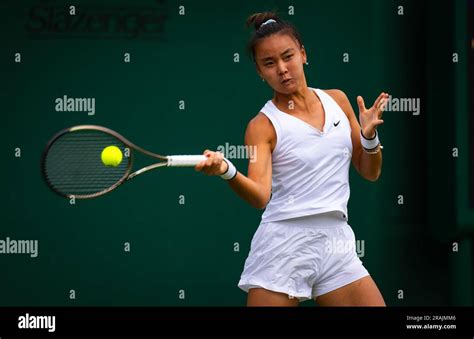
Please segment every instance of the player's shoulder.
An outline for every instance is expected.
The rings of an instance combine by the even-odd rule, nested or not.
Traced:
[[[266,139],[268,140],[275,136],[275,131],[271,121],[263,112],[259,112],[248,122],[246,134],[250,136]]]
[[[325,89],[324,92],[325,92],[333,98],[336,102],[340,103],[344,103],[349,101],[346,94],[341,90],[339,89]]]
[[[250,128],[258,130],[263,130],[267,129],[272,126],[272,124],[269,118],[263,112],[259,112],[249,121],[248,126]]]

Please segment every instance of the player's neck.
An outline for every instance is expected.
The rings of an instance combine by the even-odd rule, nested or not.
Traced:
[[[313,91],[306,86],[300,90],[298,90],[290,94],[279,93],[275,93],[275,94],[272,100],[275,105],[281,110],[290,114],[298,112],[299,113],[311,112],[316,100]]]

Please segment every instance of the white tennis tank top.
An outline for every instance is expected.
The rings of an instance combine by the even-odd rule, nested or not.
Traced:
[[[349,179],[349,170],[352,154],[351,127],[346,115],[332,97],[321,90],[308,87],[318,95],[324,109],[325,120],[323,131],[319,130],[302,120],[280,110],[269,99],[261,110],[270,120],[274,127],[277,138],[276,145],[272,154],[272,193],[271,198],[264,211],[261,222],[266,222],[282,220],[332,211],[340,211],[344,219],[348,220],[347,206],[350,194]]]

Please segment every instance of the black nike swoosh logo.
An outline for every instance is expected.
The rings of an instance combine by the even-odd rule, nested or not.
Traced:
[[[337,127],[340,122],[340,120],[336,123],[334,123],[334,126]]]

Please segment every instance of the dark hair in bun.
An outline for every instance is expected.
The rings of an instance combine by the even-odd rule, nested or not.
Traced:
[[[252,57],[255,62],[255,47],[258,42],[268,36],[275,34],[286,34],[292,36],[298,42],[300,47],[303,46],[300,34],[292,24],[279,18],[279,16],[274,12],[264,12],[260,13],[255,13],[249,16],[246,21],[246,26],[249,27],[253,26],[255,30],[251,37],[247,47],[248,52]],[[271,19],[276,21],[274,22],[264,23]]]

